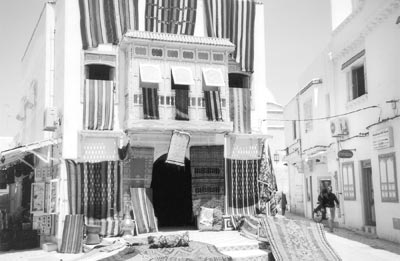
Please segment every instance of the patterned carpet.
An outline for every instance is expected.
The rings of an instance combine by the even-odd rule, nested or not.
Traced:
[[[311,221],[305,221],[295,220],[279,217],[266,217],[260,219],[261,230],[264,230],[271,245],[272,251],[276,261],[285,261],[296,260],[311,261],[315,260],[324,261],[332,261],[341,260],[341,259],[328,243],[326,239],[322,225]]]

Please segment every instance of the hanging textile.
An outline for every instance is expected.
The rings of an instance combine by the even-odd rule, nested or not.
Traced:
[[[258,206],[258,200],[259,196],[258,191],[257,180],[260,164],[260,160],[244,160],[226,159],[227,173],[227,210],[228,215],[254,215]]]
[[[176,115],[175,119],[178,120],[189,120],[189,114],[188,110],[189,104],[189,90],[187,89],[182,89],[184,88],[180,89],[175,89],[175,99]]]
[[[146,0],[145,27],[146,31],[178,34],[193,35],[195,26],[196,18],[197,0]]]
[[[230,97],[230,118],[233,123],[233,131],[237,133],[251,133],[251,118],[250,91],[249,89],[241,88],[233,88],[229,87]]]
[[[80,253],[82,249],[83,234],[84,226],[84,222],[83,215],[79,214],[80,215],[66,215],[65,219],[63,232],[61,245],[60,249],[60,253]]]
[[[157,88],[142,88],[143,98],[143,107],[144,119],[159,119],[159,115],[158,100],[159,102],[158,96],[158,92]]]
[[[235,50],[233,53],[233,57],[241,66],[241,71],[253,72],[254,60],[254,32],[255,22],[256,0],[204,0],[205,12],[205,18],[207,35],[210,37],[229,38],[232,43],[235,44]]]
[[[80,16],[81,17],[80,21],[82,44],[84,50],[91,48],[96,48],[100,44],[118,44],[124,34],[130,30],[138,30],[138,0],[79,0]]]
[[[209,121],[223,121],[222,116],[221,101],[220,94],[219,90],[215,91],[204,91],[205,100],[206,108],[206,114]]]
[[[266,150],[266,145],[264,145],[262,151],[261,165],[259,177],[258,177],[260,192],[260,212],[269,212],[265,208],[269,206],[269,210],[270,214],[274,216],[277,212],[277,208],[275,198],[275,194],[277,190],[277,186],[276,179],[273,167],[271,155],[269,145]]]
[[[192,192],[193,212],[195,216],[199,215],[201,207],[213,208],[218,207],[224,212],[225,186],[225,175],[224,146],[191,146],[190,151],[190,163],[192,171],[192,177],[191,181],[192,185]]]
[[[97,225],[101,226],[100,236],[115,236],[119,234],[119,226],[118,215],[121,209],[120,194],[121,196],[121,170],[119,165],[119,161],[113,161],[94,163],[78,163],[72,160],[66,160],[68,181],[69,209],[71,214],[85,214],[85,225]]]
[[[84,129],[89,130],[113,130],[114,116],[114,81],[95,80],[91,80],[87,79],[85,82],[84,97],[84,114],[83,119]]]
[[[190,134],[185,132],[177,131],[175,130],[172,135],[168,152],[166,163],[173,164],[181,166],[185,166],[185,161],[186,151],[189,144],[190,138]]]
[[[158,232],[157,222],[155,217],[153,205],[152,200],[152,189],[144,188],[131,188],[131,198],[133,210],[134,218],[135,219],[138,231],[139,234],[143,233]]]

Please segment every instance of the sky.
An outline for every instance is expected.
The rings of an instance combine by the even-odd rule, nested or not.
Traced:
[[[266,60],[267,70],[266,74],[267,86],[275,96],[277,102],[284,105],[291,99],[300,88],[298,81],[300,75],[327,43],[329,38],[331,22],[329,0],[264,0],[266,21]],[[0,53],[0,88],[1,92],[0,99],[0,136],[14,136],[17,132],[18,122],[15,118],[19,108],[20,98],[23,94],[20,82],[20,61],[40,14],[45,0],[0,0]]]
[[[329,42],[331,31],[330,1],[326,0],[265,0],[266,34],[266,82],[268,87],[275,97],[276,102],[282,105],[286,105],[289,101],[302,87],[298,83],[300,76]]]

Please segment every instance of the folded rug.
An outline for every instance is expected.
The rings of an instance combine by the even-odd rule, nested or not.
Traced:
[[[314,222],[306,221],[293,220],[285,218],[270,217],[260,218],[261,230],[265,230],[271,245],[273,255],[276,261],[284,260],[285,261],[296,260],[310,261],[314,260],[325,261],[332,261],[341,260],[341,259],[328,243],[326,239],[322,225]]]
[[[67,215],[65,218],[64,228],[63,233],[61,246],[60,251],[62,253],[80,253],[82,249],[84,222],[83,215]]]
[[[152,189],[142,188],[131,188],[131,198],[133,209],[134,216],[139,234],[143,233],[158,232],[157,222],[155,217],[154,210],[152,202]]]

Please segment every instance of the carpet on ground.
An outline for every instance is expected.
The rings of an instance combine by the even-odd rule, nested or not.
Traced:
[[[158,230],[157,223],[154,211],[152,200],[152,189],[144,188],[131,188],[131,198],[134,216],[139,234],[144,233],[157,232]]]
[[[274,256],[276,261],[285,261],[296,260],[311,261],[315,260],[324,261],[336,261],[341,259],[328,243],[325,236],[322,224],[317,223],[310,221],[304,221],[288,219],[283,217],[274,217],[268,216],[260,219],[260,230],[263,230],[267,236]]]

